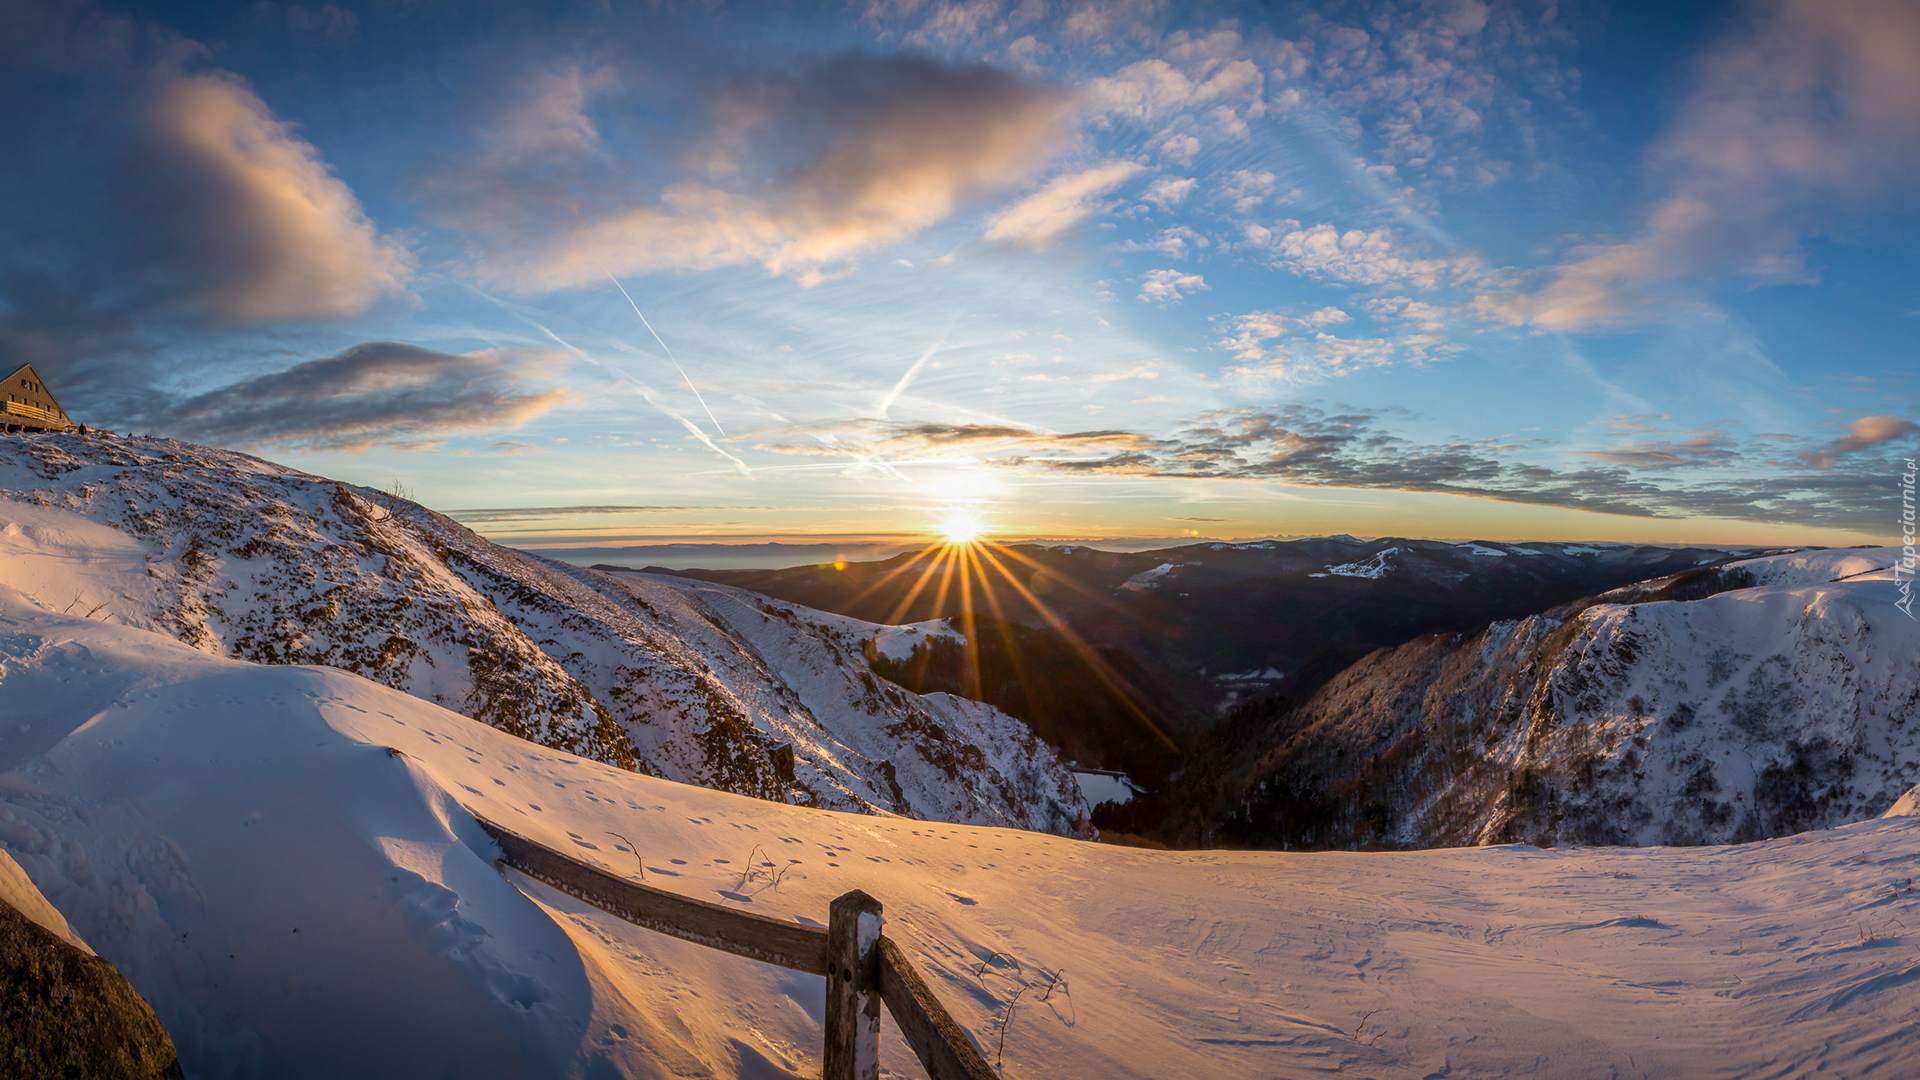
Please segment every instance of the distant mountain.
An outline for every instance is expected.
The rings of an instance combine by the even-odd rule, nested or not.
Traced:
[[[670,779],[800,805],[1083,834],[1088,810],[1064,762],[1023,724],[988,705],[945,694],[918,695],[877,677],[866,659],[866,644],[892,629],[689,579],[607,574],[560,564],[489,543],[455,522],[411,503],[246,456],[163,439],[123,439],[97,433],[0,439],[0,583],[47,607],[161,631],[204,651],[259,662],[340,667],[544,745]]]
[[[1428,633],[1467,630],[1494,620],[1520,618],[1607,588],[1729,560],[1747,552],[1631,545],[1431,541],[1335,537],[1237,544],[1205,543],[1138,553],[1119,553],[1075,545],[985,546],[969,561],[920,551],[881,562],[802,566],[779,570],[685,570],[682,576],[728,584],[877,623],[972,617],[981,624],[981,687],[1010,687],[1034,676],[1012,664],[1050,634],[1057,638],[1043,650],[1060,662],[1044,670],[1081,688],[1080,701],[1048,702],[1004,691],[986,699],[1024,719],[1090,764],[1119,767],[1157,753],[1161,773],[1177,764],[1166,745],[1141,734],[1157,727],[1181,743],[1238,704],[1278,694],[1301,699],[1367,653]],[[1012,636],[994,628],[1004,622],[1035,628]]]
[[[1371,655],[1334,678],[1297,709],[1277,704],[1242,711],[1192,763],[1161,807],[1164,832],[1188,844],[1297,848],[1432,847],[1491,843],[1673,845],[1745,842],[1876,817],[1920,779],[1920,625],[1899,610],[1889,568],[1899,550],[1871,548],[1778,555],[1657,579],[1472,632],[1429,635]]]

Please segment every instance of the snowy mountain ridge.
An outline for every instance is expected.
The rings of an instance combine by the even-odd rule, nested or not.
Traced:
[[[1879,815],[1920,780],[1920,625],[1900,611],[1890,568],[1898,550],[1869,548],[1772,555],[1645,582],[1471,634],[1433,635],[1370,655],[1335,678],[1289,717],[1237,779],[1242,804],[1221,827],[1225,838],[1317,846],[1358,846],[1378,842],[1421,847],[1514,842],[1648,845],[1740,842],[1828,827]]]
[[[273,465],[246,455],[159,439],[124,439],[98,433],[19,437],[0,441],[0,577],[43,607],[162,632],[206,652],[265,663],[340,667],[549,747],[659,776],[776,801],[1085,835],[1087,809],[1065,764],[1020,722],[987,705],[943,695],[915,695],[874,676],[863,654],[868,641],[937,631],[883,627],[687,578],[597,573],[502,548],[411,502]]]
[[[858,887],[885,902],[886,926],[965,1032],[1013,1077],[1132,1078],[1346,1074],[1381,1078],[1832,1075],[1900,1080],[1920,1053],[1920,1028],[1904,1022],[1920,972],[1920,819],[1899,816],[1734,848],[1542,850],[1524,846],[1388,854],[1138,850],[1082,843],[1034,832],[824,812],[664,781],[540,746],[338,669],[224,660],[154,633],[56,613],[0,585],[0,842],[73,933],[122,970],[164,1021],[192,1080],[409,1077],[801,1079],[819,1075],[823,981],[643,930],[514,872],[502,872],[476,814],[621,876],[778,919],[820,923],[832,898]],[[891,1028],[881,1038],[881,1076],[922,1075]]]

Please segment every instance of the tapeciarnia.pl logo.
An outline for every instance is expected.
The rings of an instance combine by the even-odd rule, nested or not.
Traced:
[[[1916,570],[1916,518],[1915,495],[1916,459],[1907,459],[1901,478],[1902,508],[1900,519],[1903,542],[1902,554],[1894,567],[1894,579],[1900,596],[1895,605],[1911,618],[1915,618],[1912,588]]]

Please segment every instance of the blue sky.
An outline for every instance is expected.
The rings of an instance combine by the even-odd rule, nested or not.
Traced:
[[[1,136],[14,151],[0,168],[0,366],[31,361],[83,421],[251,450],[320,474],[408,490],[504,541],[538,547],[719,539],[911,538],[964,511],[1007,538],[1355,535],[1833,544],[1897,536],[1900,462],[1915,452],[1920,336],[1920,7],[1900,0],[1680,4],[888,2],[865,4],[0,4]]]

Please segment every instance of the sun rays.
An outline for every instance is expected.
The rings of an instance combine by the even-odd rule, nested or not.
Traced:
[[[987,626],[1004,635],[1009,624],[1035,623],[1058,635],[1078,661],[1138,720],[1171,750],[1178,746],[1152,717],[1145,694],[1101,655],[1100,648],[1083,638],[1040,594],[1056,584],[1113,613],[1133,617],[1109,596],[1038,562],[1027,552],[986,539],[991,531],[981,517],[971,511],[953,510],[939,519],[934,529],[941,541],[912,556],[898,567],[874,579],[851,601],[854,605],[887,583],[913,582],[883,621],[894,625],[913,618],[920,600],[931,591],[927,617],[941,618],[957,588],[957,609],[950,618],[964,640],[965,664],[962,687],[965,696],[985,701],[980,635]],[[1048,672],[1033,669],[1016,648],[1005,650],[1014,681],[1029,688],[1050,677]],[[1036,590],[1024,579],[1044,577],[1047,584]]]

